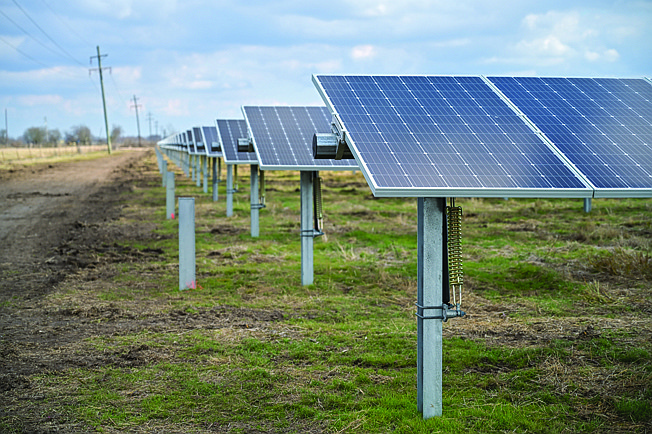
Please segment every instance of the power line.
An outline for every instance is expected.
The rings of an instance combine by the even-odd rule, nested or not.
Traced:
[[[110,77],[114,87],[118,95],[124,104],[127,105],[127,99],[125,98],[124,97],[121,92],[120,92],[116,82],[115,81],[112,74],[112,71],[110,71]]]
[[[60,17],[45,0],[41,0],[46,6],[61,23],[63,24],[84,43],[89,45],[93,45],[91,43],[74,30],[75,29],[68,24],[62,19]]]
[[[72,60],[82,66],[85,66],[77,60],[69,53],[62,47],[51,37],[41,27],[20,5],[16,0],[12,0],[13,2],[23,13],[46,37],[56,46],[64,53],[66,54],[68,58]]]
[[[15,46],[0,36],[0,40],[2,41],[14,49],[19,53],[30,60],[38,64],[47,68],[51,67],[47,65],[32,57]]]
[[[46,49],[55,54],[60,56],[61,54],[52,48],[46,45],[42,42],[36,38],[29,32],[17,23],[12,19],[5,13],[1,10],[0,12],[4,17],[21,30],[29,37],[37,43]]]

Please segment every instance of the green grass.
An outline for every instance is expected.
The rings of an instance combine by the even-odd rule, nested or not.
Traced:
[[[144,260],[120,263],[112,285],[96,293],[97,303],[111,303],[127,313],[157,325],[85,340],[85,351],[110,355],[112,362],[93,368],[82,368],[32,378],[53,399],[66,396],[63,407],[99,431],[208,431],[217,427],[228,432],[340,432],[397,433],[463,432],[609,432],[616,427],[642,432],[652,424],[652,348],[649,317],[651,280],[647,272],[652,201],[640,199],[595,199],[592,214],[583,214],[581,201],[565,199],[457,199],[464,209],[463,238],[468,319],[454,319],[445,324],[443,416],[424,421],[417,410],[416,401],[416,199],[372,199],[361,174],[325,173],[324,205],[327,237],[315,240],[315,284],[300,286],[300,259],[298,173],[268,173],[268,207],[261,211],[260,238],[249,237],[248,178],[241,177],[234,218],[225,218],[224,183],[217,203],[177,172],[177,195],[196,197],[197,290],[177,291],[177,222],[164,220],[164,193],[151,159],[147,166],[150,182],[125,195],[125,216],[119,224],[156,223],[150,239],[120,240],[120,244],[144,253],[153,248],[163,251]]]

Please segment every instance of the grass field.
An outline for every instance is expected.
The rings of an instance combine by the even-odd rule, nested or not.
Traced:
[[[18,148],[0,148],[0,169],[11,168],[11,165],[20,164],[20,165],[31,164],[46,159],[50,162],[54,162],[68,160],[76,154],[86,154],[98,152],[107,152],[107,145],[91,145],[89,146],[80,146],[50,147]]]
[[[652,432],[652,199],[594,199],[591,214],[583,213],[581,200],[553,199],[457,199],[464,211],[463,242],[465,277],[464,309],[468,316],[444,323],[444,370],[443,417],[423,421],[416,408],[416,199],[374,199],[360,173],[322,172],[326,236],[314,240],[315,284],[300,286],[299,172],[272,172],[266,175],[268,207],[260,211],[260,238],[249,236],[248,177],[241,177],[234,218],[225,218],[224,183],[217,203],[177,171],[177,195],[196,197],[197,290],[178,291],[177,221],[165,221],[165,193],[152,155],[139,169],[144,177],[124,198],[123,218],[109,225],[147,228],[136,238],[118,240],[121,246],[143,253],[138,261],[107,264],[102,279],[87,279],[83,272],[63,284],[47,301],[59,309],[75,309],[90,316],[91,305],[105,314],[91,317],[99,322],[124,318],[126,324],[141,324],[88,338],[76,350],[111,355],[114,362],[38,376],[30,380],[45,398],[45,407],[104,432],[201,432],[460,433]]]

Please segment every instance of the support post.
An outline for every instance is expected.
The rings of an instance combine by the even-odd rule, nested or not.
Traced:
[[[418,328],[417,375],[417,406],[424,419],[442,415],[442,319],[437,318],[442,316],[444,275],[443,265],[444,261],[444,248],[443,229],[445,222],[445,198],[418,198],[418,256],[417,323]]]
[[[162,186],[165,187],[166,187],[167,173],[168,173],[167,166],[167,160],[162,159],[161,163],[162,177]]]
[[[163,158],[158,146],[156,146],[154,147],[157,160],[158,169],[160,174],[163,175],[166,173],[163,171],[162,164]]]
[[[301,237],[301,282],[303,286],[313,284],[314,278],[313,245],[314,243],[313,222],[313,183],[314,175],[312,171],[300,171],[300,181]]]
[[[195,259],[195,202],[194,198],[180,197],[179,200],[179,286],[180,290],[191,289],[196,289],[196,281],[195,272],[196,268]]]
[[[589,213],[591,211],[592,205],[592,199],[590,198],[584,198],[584,211],[585,213]]]
[[[258,171],[258,165],[252,164],[250,166],[250,179],[251,185],[250,190],[251,222],[251,237],[259,237],[259,198]]]
[[[208,193],[208,157],[206,156],[202,156],[203,166],[203,191],[204,193]]]
[[[212,198],[214,202],[218,201],[218,190],[219,184],[218,186],[217,168],[217,164],[218,158],[213,158],[212,161]]]
[[[197,155],[195,155],[196,175],[196,185],[197,187],[201,187],[201,156]]]
[[[227,178],[226,195],[227,193],[226,202],[226,213],[227,217],[233,216],[233,196],[234,192],[233,183],[233,165],[229,164],[227,166]]]
[[[166,177],[166,219],[175,219],[175,185],[174,172],[167,172]]]

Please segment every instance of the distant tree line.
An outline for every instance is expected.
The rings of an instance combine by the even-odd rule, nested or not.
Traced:
[[[47,129],[44,127],[31,127],[26,129],[21,138],[15,141],[8,138],[5,129],[0,130],[0,143],[6,145],[11,144],[15,146],[20,144],[21,139],[23,143],[29,146],[56,146],[69,144],[89,145],[99,140],[92,135],[90,128],[84,125],[78,125],[73,127],[63,135],[58,129]],[[122,127],[114,125],[111,132],[111,139],[112,143],[119,143],[122,138]]]
[[[84,125],[78,125],[70,128],[70,130],[62,134],[59,129],[47,129],[44,126],[27,128],[19,138],[15,139],[9,138],[5,129],[0,129],[0,146],[49,146],[78,145],[88,145],[99,142],[106,143],[104,139],[93,136],[90,128]],[[118,125],[113,125],[111,132],[111,139],[112,145],[137,146],[138,142],[135,137],[124,137],[122,127]],[[163,137],[155,135],[150,137],[143,142],[143,146],[150,146],[154,144]]]

